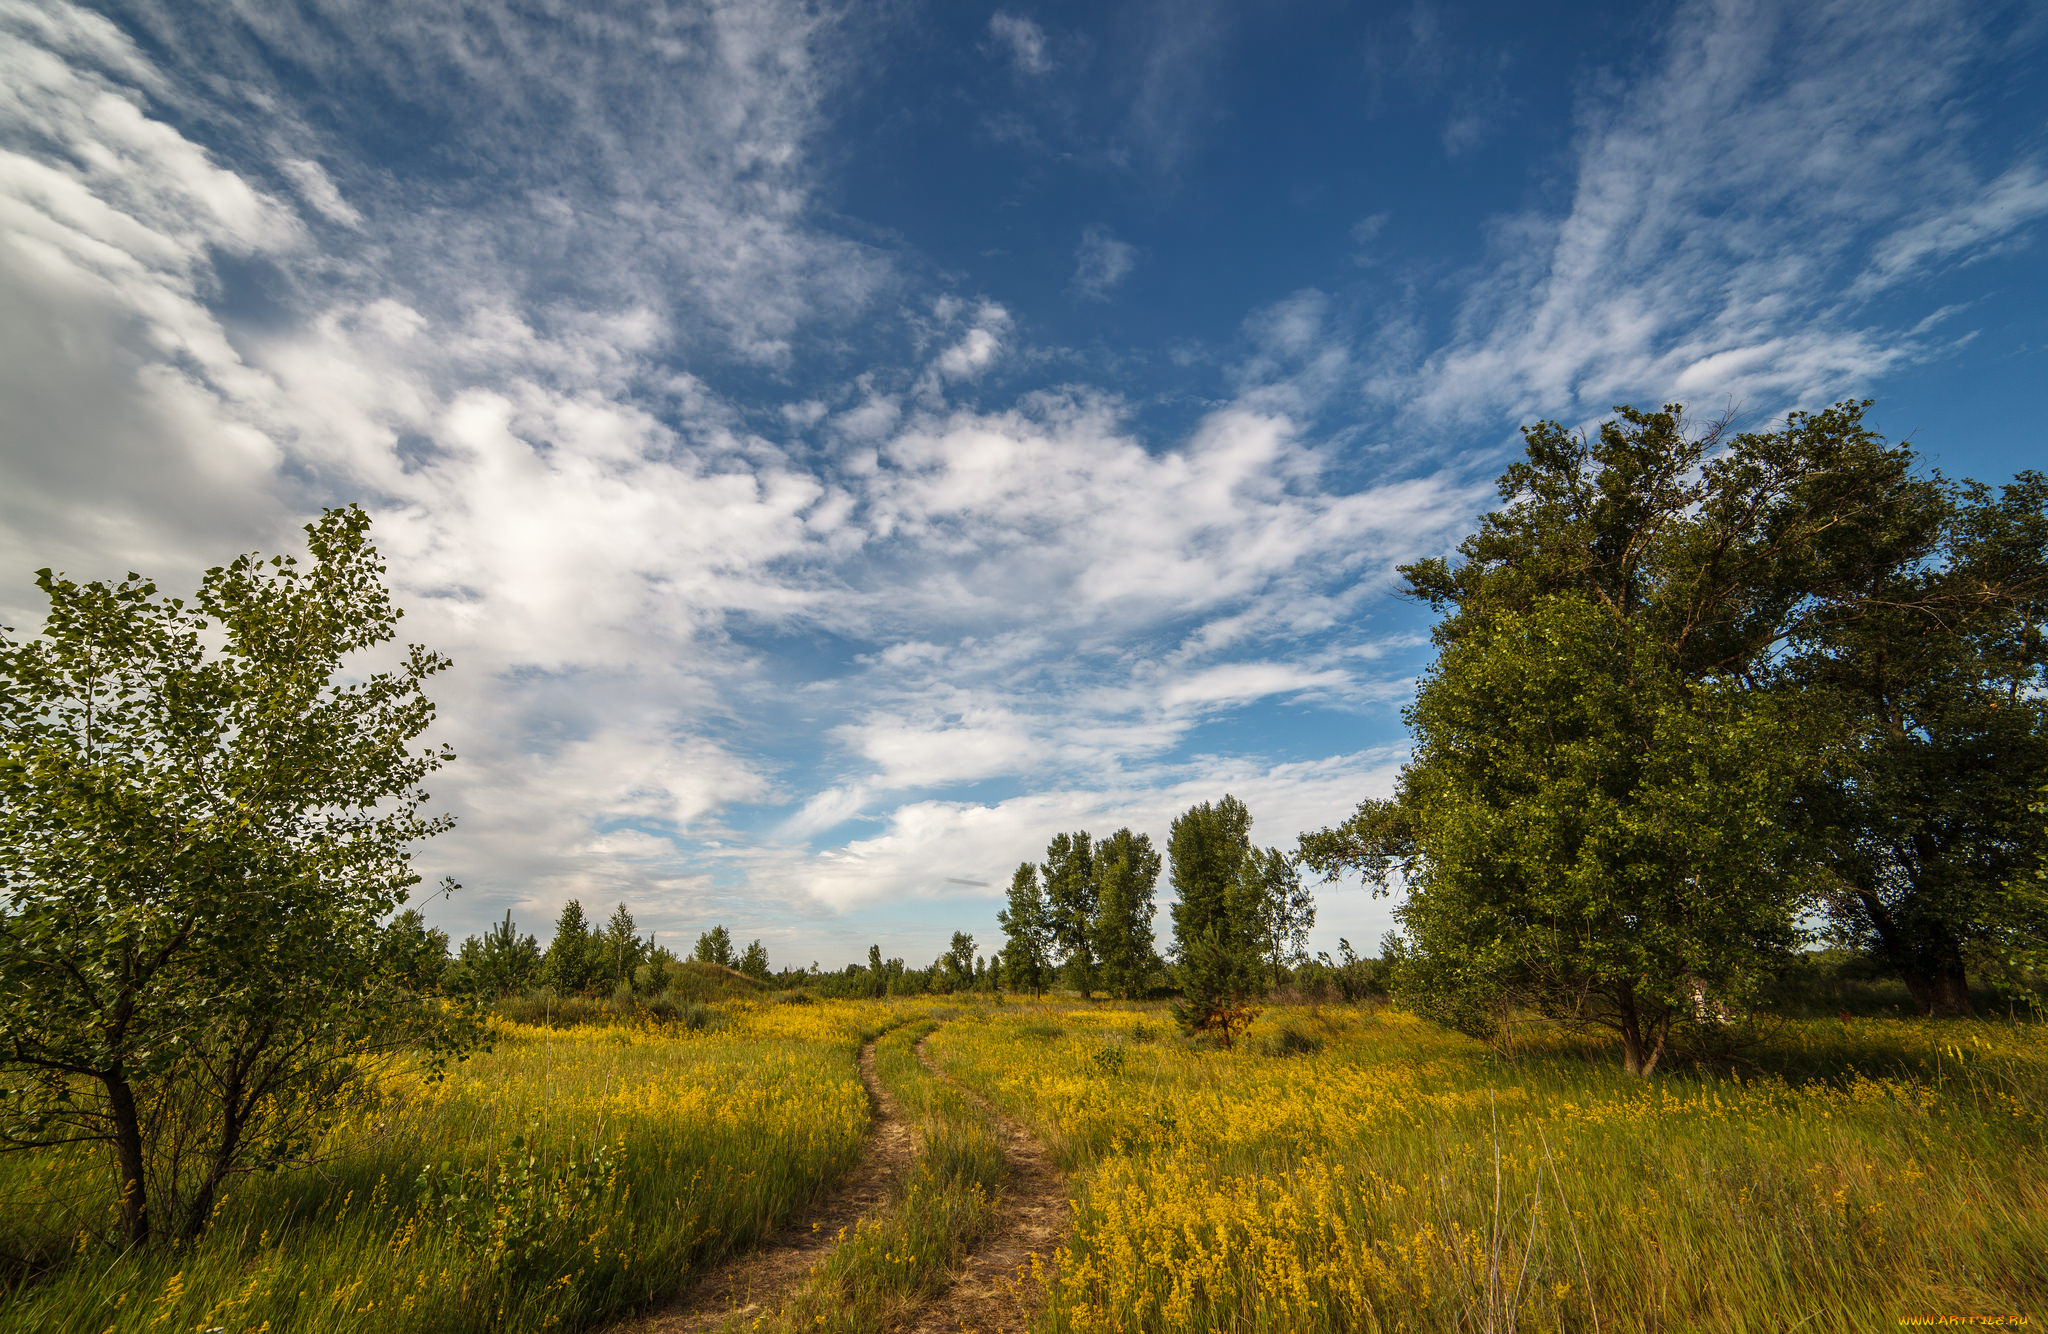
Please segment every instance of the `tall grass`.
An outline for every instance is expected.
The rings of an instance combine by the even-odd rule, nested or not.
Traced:
[[[955,1086],[934,1078],[915,1057],[915,1046],[939,1025],[929,1017],[885,1035],[877,1045],[876,1069],[918,1136],[918,1155],[896,1198],[875,1217],[862,1221],[830,1252],[774,1323],[779,1330],[863,1334],[894,1327],[922,1301],[940,1290],[955,1265],[990,1228],[1004,1173],[1004,1152],[987,1119]]]
[[[2048,1315],[2048,1030],[2038,1025],[1835,1020],[1790,1024],[1732,1071],[1697,1067],[1643,1082],[1622,1076],[1611,1053],[1558,1034],[1507,1066],[1477,1045],[1397,1013],[1272,1012],[1235,1052],[1192,1049],[1165,1035],[1158,1015],[1131,1008],[975,1016],[942,1030],[931,1044],[939,1059],[1038,1131],[1081,1178],[1079,1214],[1042,1327],[1047,1331],[1228,1330],[1869,1330],[1922,1315]]]
[[[78,1213],[82,1182],[98,1189],[106,1168],[91,1156],[0,1159],[0,1241],[16,1261],[0,1294],[0,1330],[88,1334],[128,1331],[530,1331],[577,1328],[669,1295],[705,1266],[752,1242],[854,1162],[869,1115],[853,1060],[862,1040],[897,1019],[886,1007],[736,1003],[719,1006],[721,1022],[695,1030],[677,1025],[552,1030],[501,1023],[494,1050],[465,1062],[440,1086],[407,1076],[390,1081],[380,1102],[338,1128],[324,1167],[243,1182],[196,1244],[116,1257],[88,1235],[95,1217]]]

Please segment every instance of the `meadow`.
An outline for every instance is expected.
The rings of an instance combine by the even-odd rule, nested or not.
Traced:
[[[987,1228],[1004,1183],[1002,1152],[970,1090],[1034,1132],[1070,1176],[1072,1233],[1045,1265],[1040,1334],[1196,1330],[1866,1330],[1925,1318],[2048,1319],[2048,1028],[2027,1022],[1836,1019],[1790,1022],[1732,1060],[1630,1080],[1592,1039],[1538,1034],[1511,1059],[1393,1009],[1273,1006],[1232,1050],[1183,1040],[1158,1006],[952,998],[794,1003],[764,998],[711,1003],[703,1026],[587,1023],[569,1030],[503,1022],[495,1046],[435,1084],[396,1070],[378,1104],[340,1128],[324,1167],[245,1182],[195,1246],[111,1259],[88,1234],[101,1164],[85,1158],[0,1158],[0,1244],[10,1258],[0,1331],[573,1330],[658,1305],[729,1254],[744,1250],[857,1163],[871,1107],[855,1066],[861,1044],[878,1036],[875,1067],[916,1134],[917,1160],[888,1204],[847,1232],[778,1308],[728,1322],[734,1329],[874,1331],[908,1323]]]

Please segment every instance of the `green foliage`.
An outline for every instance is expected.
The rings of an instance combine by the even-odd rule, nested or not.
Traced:
[[[418,1000],[419,972],[385,967],[393,938],[381,924],[417,885],[410,848],[451,823],[425,813],[424,778],[453,757],[446,749],[412,748],[434,717],[423,687],[448,661],[414,644],[384,671],[362,671],[357,657],[393,641],[397,619],[360,509],[327,511],[307,529],[311,559],[242,557],[207,572],[190,606],[135,574],[118,584],[74,582],[42,570],[37,581],[51,603],[41,636],[23,643],[0,636],[0,1070],[0,1142],[16,1147],[97,1141],[111,1149],[125,1241],[141,1245],[162,1230],[196,1236],[234,1175],[300,1161],[323,1123],[351,1105],[377,1056],[416,1042],[445,1053],[474,1040],[453,1010]]]
[[[1020,864],[1013,875],[1006,908],[998,912],[998,922],[1005,935],[1003,976],[1013,990],[1030,990],[1035,997],[1043,994],[1050,970],[1053,935],[1051,909],[1042,890],[1036,868],[1027,862]],[[871,959],[879,959],[879,949],[871,951]]]
[[[622,902],[615,909],[602,932],[593,940],[599,956],[602,980],[612,984],[631,984],[635,971],[648,956],[651,946],[638,936],[635,918]]]
[[[1153,943],[1154,898],[1162,858],[1152,847],[1148,836],[1123,827],[1096,847],[1095,866],[1097,901],[1092,930],[1093,950],[1099,961],[1102,983],[1112,996],[1127,999],[1141,995],[1158,964]]]
[[[1271,970],[1273,985],[1280,986],[1285,968],[1306,958],[1308,932],[1313,928],[1316,911],[1312,890],[1302,883],[1294,860],[1278,849],[1249,849],[1226,895],[1229,920],[1245,947],[1266,961]]]
[[[1184,961],[1191,942],[1207,938],[1219,926],[1227,936],[1236,933],[1230,919],[1229,896],[1250,849],[1251,814],[1241,801],[1227,794],[1219,802],[1197,804],[1173,822],[1167,848],[1171,880],[1178,899],[1171,909],[1175,955]]]
[[[446,932],[426,926],[423,916],[417,909],[406,909],[395,916],[385,928],[377,947],[378,966],[381,972],[409,991],[424,994],[441,989],[450,961],[448,955],[449,940]]]
[[[1202,936],[1183,942],[1178,970],[1179,996],[1170,1007],[1173,1017],[1185,1033],[1215,1035],[1227,1049],[1260,1012],[1253,999],[1262,994],[1260,959],[1221,923],[1215,923]]]
[[[466,937],[448,976],[451,990],[489,1000],[531,987],[544,970],[537,940],[532,936],[519,934],[509,909],[503,919],[481,937]]]
[[[1093,990],[1096,959],[1091,938],[1098,900],[1093,842],[1086,831],[1058,834],[1049,842],[1045,860],[1041,865],[1052,941],[1060,956],[1068,984],[1085,996]]]
[[[541,975],[545,983],[562,994],[576,994],[588,989],[599,976],[599,944],[588,924],[580,901],[571,898],[563,907],[557,919],[554,935],[542,962]]]
[[[600,1143],[587,1152],[572,1144],[564,1158],[551,1160],[543,1151],[541,1139],[516,1134],[496,1161],[465,1168],[447,1162],[423,1169],[414,1185],[421,1216],[442,1237],[456,1239],[500,1282],[518,1282],[560,1267],[564,1252],[590,1231],[592,1218],[605,1210],[617,1180],[616,1145]]]
[[[738,970],[747,976],[766,983],[770,976],[770,965],[767,951],[761,940],[757,939],[749,943],[742,954],[738,964]]]
[[[731,968],[736,960],[730,932],[722,925],[718,925],[701,934],[693,952],[693,957],[696,961]]]

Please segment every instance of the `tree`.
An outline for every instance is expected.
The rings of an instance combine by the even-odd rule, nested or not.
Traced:
[[[553,937],[542,963],[542,975],[545,982],[562,994],[573,994],[588,990],[598,975],[600,948],[599,937],[589,928],[580,900],[571,899],[562,908],[557,920]]]
[[[1043,994],[1053,941],[1051,910],[1039,882],[1037,867],[1026,861],[1015,870],[1005,909],[998,912],[998,923],[1005,934],[1003,975],[1011,987],[1018,991],[1029,989],[1035,997]],[[871,951],[871,960],[879,957],[879,949]]]
[[[465,940],[456,961],[456,972],[462,989],[472,995],[489,999],[517,992],[531,984],[543,969],[537,940],[531,935],[520,936],[509,909],[503,919],[481,937],[470,937]]]
[[[738,966],[739,971],[751,978],[764,982],[770,977],[770,967],[767,950],[760,940],[756,939],[749,944],[742,954]]]
[[[974,954],[974,940],[971,934],[957,931],[952,934],[948,950],[941,960],[948,990],[971,990],[975,980]]]
[[[701,934],[695,948],[693,957],[699,962],[714,964],[730,969],[734,964],[735,958],[730,932],[722,925],[718,925]]]
[[[0,1144],[14,1148],[94,1142],[109,1146],[125,1242],[200,1233],[234,1175],[303,1161],[322,1122],[349,1110],[375,1076],[378,1056],[423,1043],[436,1052],[460,1051],[475,1031],[380,965],[384,920],[418,885],[411,848],[451,824],[427,813],[422,781],[453,756],[444,748],[413,748],[434,717],[423,687],[448,661],[414,644],[383,671],[364,670],[359,655],[393,641],[397,619],[361,509],[330,510],[306,529],[311,562],[246,555],[206,573],[190,606],[133,573],[118,585],[37,574],[50,608],[40,636],[21,643],[0,634],[0,1060],[8,1087],[0,1099]]]
[[[1355,868],[1382,885],[1407,877],[1404,918],[1415,953],[1396,974],[1466,1021],[1525,1002],[1618,1026],[1628,1069],[1653,1070],[1671,1023],[1741,1005],[1795,937],[1798,917],[1848,882],[1852,850],[1868,836],[1843,804],[1842,757],[1870,727],[1869,703],[1824,683],[1840,670],[1841,638],[1884,618],[1897,588],[1938,548],[1948,502],[1941,478],[1916,474],[1911,448],[1885,442],[1863,424],[1864,404],[1842,404],[1762,433],[1689,432],[1676,405],[1652,414],[1623,408],[1590,439],[1548,422],[1525,429],[1526,457],[1501,476],[1502,507],[1459,547],[1460,563],[1431,559],[1403,569],[1413,592],[1438,610],[1439,663],[1419,692],[1414,718],[1421,744],[1393,803],[1365,802],[1347,825],[1303,837],[1303,858],[1326,874]],[[1948,604],[2014,605],[2021,583],[2007,573]]]
[[[1308,932],[1313,928],[1316,914],[1313,891],[1303,884],[1293,859],[1277,849],[1253,849],[1246,854],[1227,897],[1233,920],[1242,924],[1250,948],[1270,966],[1274,987],[1281,985],[1283,968],[1307,957]]]
[[[1095,961],[1091,939],[1097,899],[1092,841],[1087,831],[1057,834],[1050,842],[1041,869],[1053,943],[1060,955],[1068,982],[1086,998],[1093,991]]]
[[[622,903],[616,907],[605,928],[592,942],[599,955],[602,975],[616,985],[631,985],[635,971],[646,956],[649,945],[638,936],[636,921],[626,906]]]
[[[1229,897],[1241,866],[1250,851],[1250,813],[1241,801],[1227,794],[1219,802],[1196,805],[1174,821],[1169,834],[1167,853],[1177,901],[1171,908],[1175,956],[1185,960],[1189,943],[1220,929],[1223,939],[1235,935],[1235,926],[1230,921]]]
[[[878,944],[871,944],[868,955],[869,986],[871,996],[878,998],[887,995],[889,986],[889,975]]]
[[[1379,882],[1397,868],[1409,891],[1398,912],[1410,949],[1396,975],[1416,1008],[1471,1033],[1492,1033],[1516,1007],[1610,1028],[1621,1035],[1626,1072],[1645,1076],[1656,1069],[1675,1026],[1751,1002],[1791,954],[1802,884],[1785,869],[1799,846],[1788,812],[1801,747],[1784,743],[1797,732],[1732,689],[1690,688],[1657,649],[1580,597],[1559,594],[1527,612],[1502,612],[1448,648],[1424,679],[1409,715],[1414,750],[1393,803],[1363,807],[1353,829],[1380,842]]]
[[[1872,570],[1850,613],[1820,618],[1799,639],[1789,675],[1844,726],[1825,754],[1825,774],[1804,796],[1814,847],[1829,875],[1825,904],[1847,942],[1885,959],[1927,1014],[1971,1014],[1965,968],[1972,959],[2009,971],[2028,943],[2048,939],[2048,912],[2014,888],[2017,875],[2048,851],[2048,839],[2029,809],[2040,774],[2048,771],[2048,654],[2040,624],[2048,614],[2048,477],[2024,472],[1995,499],[1982,485],[1966,484],[1926,497],[1915,530],[1924,538],[1916,561]]]
[[[1182,997],[1173,1009],[1178,1022],[1188,1031],[1220,1031],[1227,1046],[1236,1030],[1252,1017],[1251,997],[1259,993],[1260,950],[1256,915],[1262,900],[1257,884],[1248,896],[1244,884],[1244,869],[1253,854],[1249,836],[1252,817],[1242,802],[1228,794],[1219,801],[1194,806],[1173,822],[1167,846],[1172,878],[1178,900],[1172,909],[1177,977]]]
[[[1092,938],[1094,951],[1100,962],[1103,985],[1115,997],[1127,999],[1141,994],[1157,962],[1153,941],[1154,897],[1162,860],[1146,836],[1124,827],[1096,846],[1095,866],[1098,891]]]
[[[380,970],[407,990],[424,994],[440,990],[449,964],[447,932],[426,925],[423,915],[416,909],[406,909],[396,915],[386,927],[377,948]]]

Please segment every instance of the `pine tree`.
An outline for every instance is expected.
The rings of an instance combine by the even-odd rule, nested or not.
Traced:
[[[998,914],[998,922],[1007,937],[1002,952],[1004,977],[1013,990],[1030,990],[1035,997],[1042,995],[1047,978],[1052,942],[1050,907],[1041,888],[1036,867],[1025,861],[1015,871],[1009,892],[1007,908]],[[876,948],[870,957],[878,960],[880,951]]]
[[[565,904],[558,917],[554,937],[542,962],[542,976],[544,981],[561,993],[573,993],[585,990],[593,982],[595,955],[593,936],[587,925],[581,902],[573,899]]]
[[[741,956],[738,967],[740,972],[758,981],[766,981],[770,975],[770,968],[768,954],[762,942],[758,938],[749,944]]]
[[[1104,986],[1115,997],[1126,999],[1139,995],[1157,961],[1153,943],[1154,896],[1162,862],[1147,836],[1124,827],[1096,847],[1095,868],[1098,893],[1092,936]]]
[[[622,902],[616,908],[605,928],[594,940],[600,957],[604,978],[615,984],[631,984],[636,969],[645,957],[647,946],[638,936],[635,919]]]

